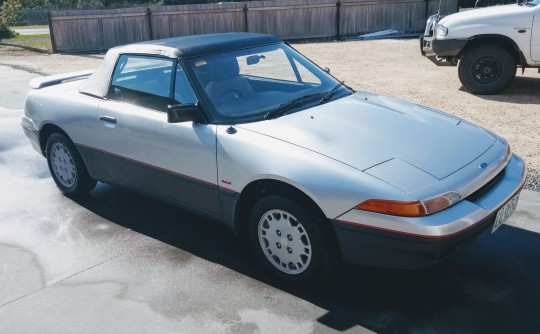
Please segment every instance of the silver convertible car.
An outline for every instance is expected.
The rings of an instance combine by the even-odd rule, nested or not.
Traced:
[[[524,161],[512,153],[506,140],[465,120],[424,107],[392,98],[352,90],[300,54],[277,37],[251,33],[229,33],[181,37],[137,43],[110,49],[97,70],[34,79],[26,101],[22,126],[34,148],[46,157],[53,178],[61,192],[68,196],[81,195],[93,189],[98,181],[125,187],[195,211],[228,225],[239,237],[249,239],[258,258],[274,274],[290,281],[316,280],[325,276],[340,261],[396,268],[419,268],[442,261],[487,228],[494,232],[515,210],[526,172]]]

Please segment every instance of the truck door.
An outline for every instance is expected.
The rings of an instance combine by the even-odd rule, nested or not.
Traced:
[[[531,39],[531,56],[532,60],[536,62],[540,62],[540,5],[537,5],[536,7],[533,24],[533,29]]]

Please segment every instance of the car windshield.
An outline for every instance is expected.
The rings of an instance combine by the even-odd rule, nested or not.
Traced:
[[[187,72],[192,78],[200,93],[202,101],[216,123],[238,123],[249,122],[278,117],[295,112],[342,97],[351,93],[350,89],[340,83],[334,78],[291,48],[284,44],[270,45],[192,58],[184,60]]]
[[[524,1],[523,3],[530,5],[538,5],[540,4],[540,0],[534,0],[532,1]]]

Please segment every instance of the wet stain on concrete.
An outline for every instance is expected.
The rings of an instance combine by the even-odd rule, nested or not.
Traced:
[[[253,328],[255,326],[260,333],[281,333],[286,334],[290,333],[301,334],[313,333],[313,323],[308,321],[304,321],[264,309],[260,310],[250,309],[245,309],[240,311],[239,314],[243,323]]]
[[[0,247],[0,307],[17,299],[25,296],[44,287],[45,285],[42,269],[35,255],[31,252],[21,247],[2,243]]]

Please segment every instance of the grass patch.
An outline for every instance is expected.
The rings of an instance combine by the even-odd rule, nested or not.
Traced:
[[[6,39],[2,39],[0,43],[0,47],[8,47],[8,46],[21,48],[30,50],[38,52],[50,52],[52,49],[51,39],[49,34],[41,34],[37,35],[18,35],[13,38]]]
[[[4,39],[4,41],[22,41],[40,39],[50,39],[50,34],[46,34],[30,35],[22,35],[18,34],[15,38],[8,39]]]
[[[49,41],[45,41],[41,42],[42,41],[37,42],[33,42],[25,44],[26,47],[38,49],[48,52],[51,52],[52,50],[52,45],[50,41],[49,39]]]

